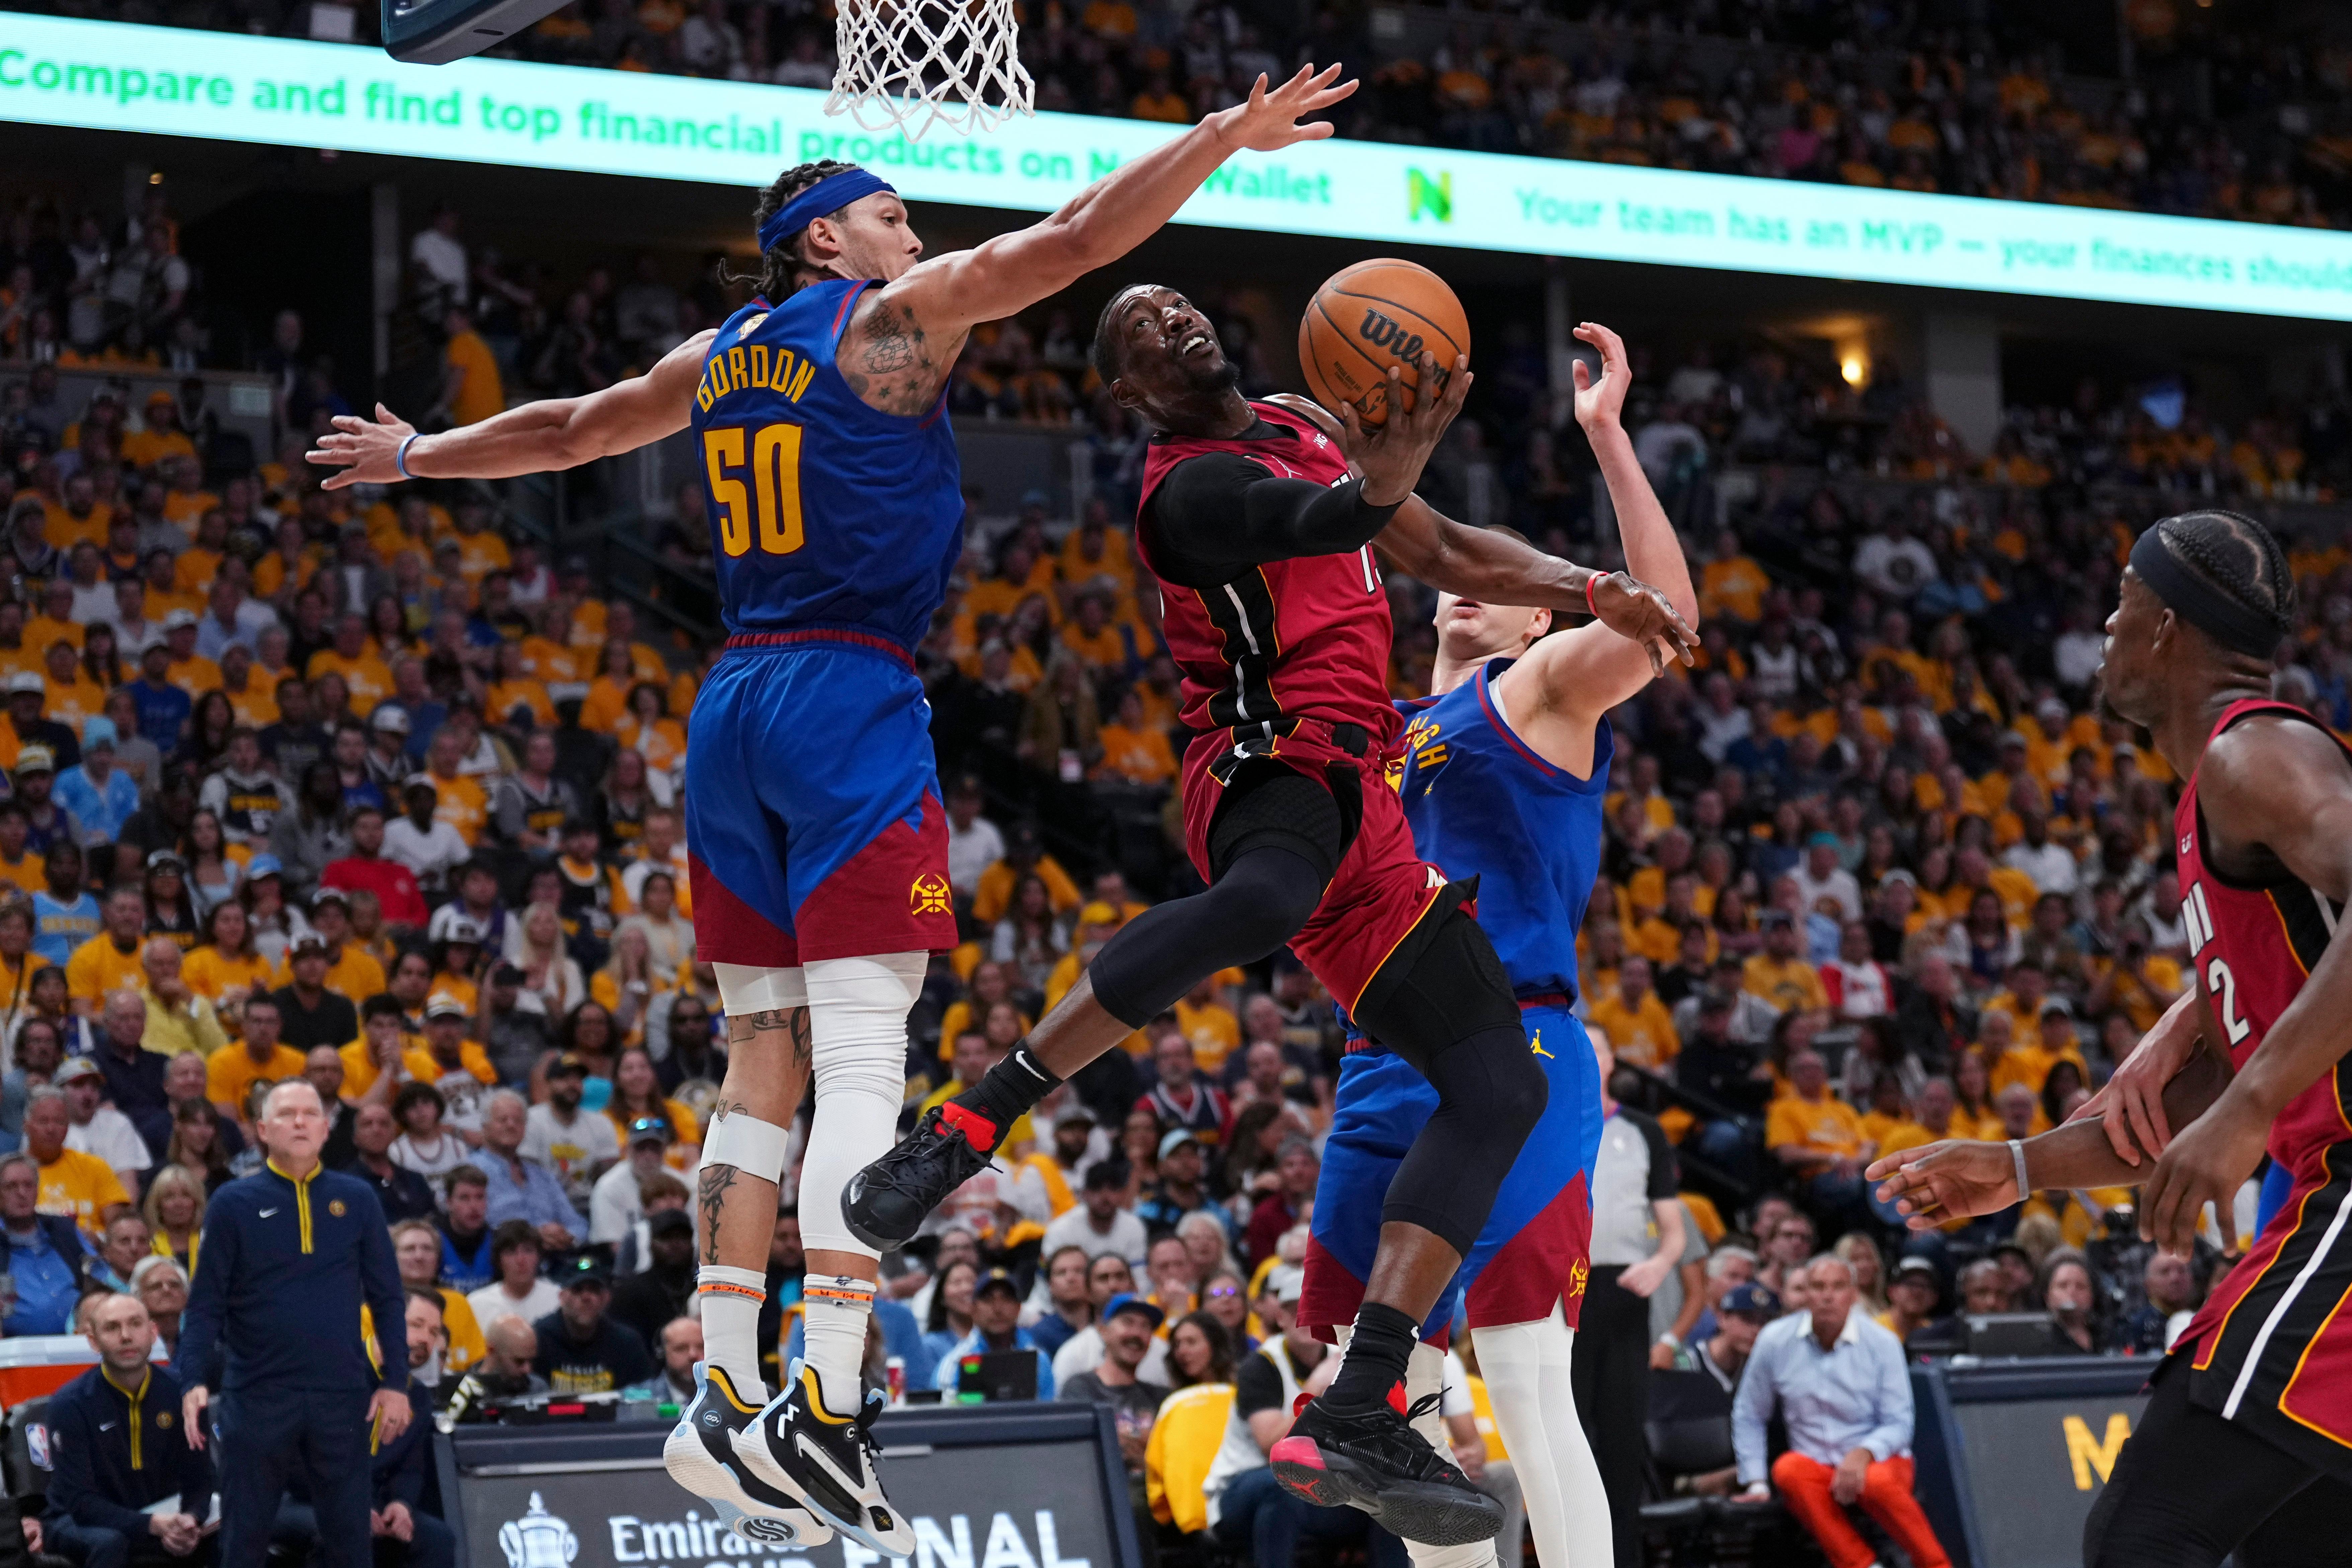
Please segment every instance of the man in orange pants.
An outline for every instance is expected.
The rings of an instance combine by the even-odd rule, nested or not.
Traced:
[[[1759,1334],[1741,1380],[1734,1406],[1735,1449],[1745,1499],[1762,1501],[1777,1488],[1786,1507],[1821,1544],[1833,1568],[1874,1568],[1878,1556],[1851,1523],[1845,1510],[1857,1504],[1889,1532],[1917,1568],[1948,1568],[1948,1559],[1913,1494],[1913,1401],[1901,1342],[1854,1307],[1857,1294],[1850,1265],[1826,1253],[1804,1267],[1811,1312],[1782,1319]],[[1784,1414],[1790,1448],[1767,1468],[1767,1426],[1777,1404]]]

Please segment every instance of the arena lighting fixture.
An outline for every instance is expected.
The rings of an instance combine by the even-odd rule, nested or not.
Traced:
[[[1869,362],[1864,352],[1858,349],[1849,349],[1842,355],[1839,367],[1842,377],[1850,387],[1860,390],[1869,380]]]

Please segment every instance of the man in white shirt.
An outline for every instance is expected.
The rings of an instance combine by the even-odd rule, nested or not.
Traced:
[[[1871,589],[1890,600],[1906,603],[1939,575],[1933,553],[1924,543],[1909,536],[1907,520],[1900,505],[1891,506],[1883,516],[1878,529],[1863,539],[1853,560],[1853,571]]]
[[[618,1245],[631,1231],[643,1211],[640,1184],[665,1168],[663,1155],[667,1144],[666,1129],[657,1124],[643,1131],[631,1132],[625,1162],[616,1163],[595,1181],[589,1199],[590,1243]]]
[[[447,303],[463,306],[468,299],[469,270],[466,248],[457,237],[459,220],[456,208],[445,203],[436,209],[429,227],[417,233],[411,241],[409,259],[440,289]]]
[[[646,813],[640,858],[623,869],[622,884],[631,912],[642,907],[644,884],[647,877],[657,869],[672,876],[682,904],[688,887],[686,851],[680,838],[679,816],[671,808],[656,808]]]
[[[553,1172],[562,1182],[575,1207],[590,1199],[595,1177],[622,1155],[617,1134],[608,1116],[582,1110],[587,1068],[582,1059],[567,1052],[558,1057],[547,1068],[548,1101],[530,1108],[520,1155]]]
[[[1149,1240],[1147,1229],[1138,1215],[1119,1205],[1119,1198],[1129,1173],[1124,1161],[1103,1161],[1088,1168],[1083,1180],[1080,1203],[1056,1218],[1046,1227],[1040,1256],[1049,1258],[1062,1247],[1076,1246],[1085,1249],[1090,1260],[1108,1253],[1118,1255],[1133,1267],[1140,1267],[1147,1258]]]
[[[386,820],[382,853],[387,858],[404,866],[416,877],[421,889],[432,891],[445,890],[448,874],[470,857],[470,850],[460,832],[435,816],[438,795],[429,783],[413,782],[407,785],[404,796],[404,815]]]
[[[88,1058],[77,1057],[61,1063],[52,1081],[66,1093],[70,1123],[65,1141],[66,1147],[102,1159],[134,1196],[141,1191],[142,1173],[153,1165],[153,1156],[130,1120],[121,1110],[100,1103],[105,1090],[105,1079],[98,1065]]]
[[[2049,839],[2047,818],[2042,812],[2028,811],[2019,816],[2024,837],[2002,855],[2005,864],[2030,876],[2039,893],[2070,896],[2074,892],[2079,878],[2078,864],[2073,851]]]
[[[977,780],[966,775],[956,784],[948,798],[949,835],[948,860],[950,883],[959,898],[969,899],[976,892],[978,883],[986,868],[1003,857],[1006,844],[995,825],[981,815],[982,793]]]
[[[1842,867],[1839,858],[1840,841],[1833,833],[1819,830],[1809,838],[1805,858],[1790,875],[1797,885],[1802,910],[1809,915],[1814,911],[1821,898],[1827,897],[1836,900],[1842,921],[1860,920],[1864,911],[1859,884],[1852,873]]]

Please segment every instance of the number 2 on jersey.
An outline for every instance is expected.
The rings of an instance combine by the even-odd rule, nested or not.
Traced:
[[[2226,1033],[2228,1046],[2233,1047],[2250,1033],[2251,1024],[2238,1014],[2235,979],[2226,962],[2216,957],[2209,964],[2206,974],[2208,993],[2217,1003],[2219,1013]]]
[[[747,466],[747,431],[741,426],[711,427],[704,432],[707,477],[711,500],[723,510],[719,541],[726,555],[740,558],[752,549],[756,521],[757,546],[764,554],[783,555],[798,551],[804,542],[799,470],[803,426],[780,421],[751,431],[748,447],[751,485],[730,474]]]

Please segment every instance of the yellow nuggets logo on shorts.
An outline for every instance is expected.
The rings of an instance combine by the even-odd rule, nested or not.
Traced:
[[[927,873],[917,876],[910,886],[910,912],[918,915],[950,912],[950,888],[946,879],[939,875]]]
[[[1589,1268],[1585,1260],[1580,1259],[1571,1266],[1568,1282],[1567,1298],[1571,1300],[1581,1299],[1586,1290],[1589,1278]]]
[[[331,1200],[329,1205],[329,1213],[335,1217],[342,1217],[347,1212],[347,1206],[341,1199]]]

